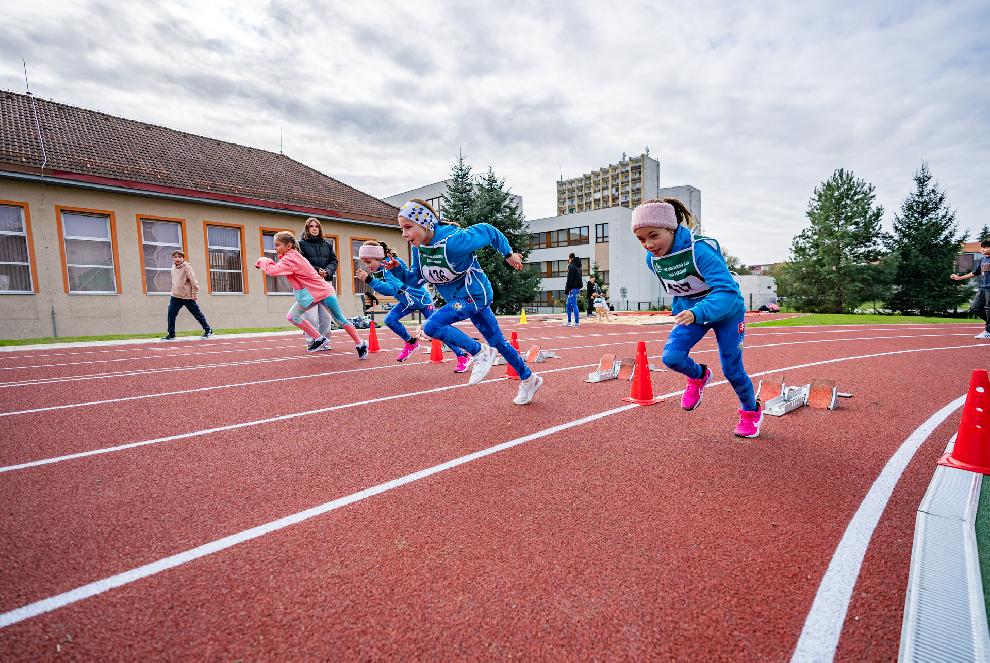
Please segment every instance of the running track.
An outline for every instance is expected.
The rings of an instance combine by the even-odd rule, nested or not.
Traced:
[[[833,412],[804,410],[766,421],[761,439],[741,441],[732,436],[738,402],[728,385],[713,382],[699,411],[685,414],[677,405],[684,380],[669,372],[653,373],[654,392],[668,398],[651,408],[627,405],[628,383],[584,384],[582,379],[604,352],[630,356],[640,338],[658,356],[667,327],[583,324],[578,330],[536,322],[517,327],[524,350],[534,342],[563,356],[536,366],[547,382],[529,407],[512,406],[516,386],[496,366],[485,383],[469,388],[448,362],[432,366],[423,353],[400,365],[393,361],[399,344],[387,330],[380,334],[384,351],[359,363],[345,338],[335,335],[334,353],[306,355],[296,335],[0,353],[0,659],[254,659],[605,659],[871,660],[896,658],[915,513],[938,458],[959,421],[958,404],[973,368],[987,366],[990,346],[975,340],[976,325],[748,328],[747,370],[796,385],[823,376],[855,395]],[[893,489],[871,521],[863,499],[891,476]],[[721,378],[710,335],[695,350]],[[903,471],[878,476],[897,454],[908,461]],[[860,533],[864,550],[850,548],[846,529]],[[845,576],[851,595],[832,583]]]

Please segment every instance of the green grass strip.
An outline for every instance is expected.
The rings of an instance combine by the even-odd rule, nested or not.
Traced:
[[[983,587],[983,591],[986,613],[990,616],[990,595],[988,591],[990,587],[990,486],[988,486],[988,477],[985,476],[981,483],[981,489],[975,526],[979,564]],[[990,617],[988,617],[988,623],[990,623]]]
[[[0,340],[0,346],[15,346],[41,344],[120,340],[162,338],[163,332],[157,333],[131,334],[122,334],[64,337],[55,338],[49,337],[26,339]],[[236,328],[214,330],[214,334],[220,335],[285,331],[292,328],[285,326],[283,327]],[[203,331],[191,331],[187,332],[177,332],[178,337],[199,337]]]
[[[872,314],[808,314],[789,318],[764,321],[747,321],[747,325],[773,326],[838,325],[877,325],[900,324],[955,324],[972,322],[972,319],[962,318]]]

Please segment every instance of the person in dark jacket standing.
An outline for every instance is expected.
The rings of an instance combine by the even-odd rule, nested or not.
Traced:
[[[299,251],[325,280],[332,283],[337,270],[338,260],[333,247],[329,240],[324,238],[320,221],[313,216],[307,219],[299,246]],[[323,307],[317,306],[310,309],[302,314],[303,318],[318,329],[320,333],[328,338],[331,330],[332,315]]]
[[[590,275],[586,287],[587,311],[588,318],[589,317],[595,314],[594,299],[596,295],[603,292],[596,282],[594,275]]]
[[[567,278],[565,285],[565,290],[567,294],[566,306],[567,320],[564,326],[579,326],[579,316],[578,297],[583,287],[581,275],[582,267],[581,259],[573,253],[568,256],[569,260]],[[573,325],[570,321],[573,313]]]

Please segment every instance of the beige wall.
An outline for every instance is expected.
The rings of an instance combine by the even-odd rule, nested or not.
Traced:
[[[306,215],[246,210],[55,185],[0,179],[0,200],[26,203],[30,221],[34,258],[32,268],[40,291],[35,294],[0,294],[0,339],[51,337],[53,306],[59,336],[165,332],[168,295],[144,293],[137,217],[143,215],[185,219],[187,256],[200,282],[200,306],[212,327],[217,328],[290,326],[284,316],[293,301],[291,295],[265,295],[264,275],[252,266],[261,253],[260,228],[287,229],[300,236]],[[63,278],[63,262],[56,223],[56,206],[112,212],[116,230],[117,268],[120,289],[117,295],[67,294]],[[247,294],[209,294],[204,231],[204,221],[244,226],[243,258],[247,267]],[[360,303],[354,293],[350,243],[351,239],[380,239],[395,247],[407,247],[398,230],[365,224],[321,219],[325,234],[338,237],[338,296],[343,310],[348,317],[361,313]],[[200,328],[187,311],[181,310],[176,330],[195,330]]]

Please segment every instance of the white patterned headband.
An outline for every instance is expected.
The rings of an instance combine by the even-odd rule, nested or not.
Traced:
[[[400,216],[430,231],[434,230],[439,222],[435,214],[428,208],[422,204],[414,201],[409,201],[403,205],[399,212]]]

